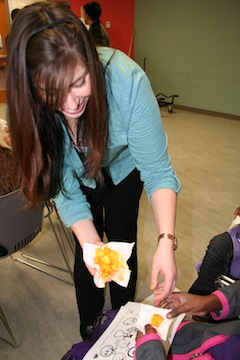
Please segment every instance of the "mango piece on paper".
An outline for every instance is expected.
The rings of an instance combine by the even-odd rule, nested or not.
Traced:
[[[145,325],[147,324],[151,324],[155,329],[163,341],[166,341],[167,339],[170,326],[173,321],[173,319],[169,319],[166,317],[167,313],[171,310],[168,309],[160,308],[150,305],[146,304],[140,304],[140,310],[138,319],[137,324],[138,329],[144,333],[145,333]]]
[[[151,319],[150,323],[153,327],[158,328],[164,319],[163,316],[162,316],[159,314],[153,314],[151,318]]]

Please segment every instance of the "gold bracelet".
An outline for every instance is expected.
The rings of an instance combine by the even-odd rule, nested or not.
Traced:
[[[176,250],[178,246],[178,242],[176,237],[175,236],[168,233],[163,233],[159,235],[158,238],[158,244],[159,242],[162,238],[167,238],[171,240],[172,240],[173,244],[173,248],[174,252]]]

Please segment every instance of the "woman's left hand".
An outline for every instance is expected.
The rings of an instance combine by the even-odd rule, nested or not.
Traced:
[[[176,280],[177,276],[177,270],[172,242],[167,239],[162,239],[159,244],[154,256],[153,260],[151,278],[151,283],[150,287],[154,292],[154,306],[159,306],[163,304],[165,299],[171,294],[175,287]],[[160,283],[158,282],[159,276],[163,276],[163,281]]]
[[[153,259],[151,277],[150,289],[154,291],[155,300],[154,305],[158,306],[163,304],[165,299],[171,294],[174,289],[177,276],[177,269],[175,259],[173,241],[169,238],[162,237],[158,242],[158,246]],[[161,234],[165,233],[175,235],[175,223],[176,211],[177,195],[172,189],[158,189],[151,195],[151,204],[156,224],[157,224],[158,234]],[[159,282],[159,276],[164,278]]]

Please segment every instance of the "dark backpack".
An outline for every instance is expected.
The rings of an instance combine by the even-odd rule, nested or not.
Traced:
[[[117,310],[106,310],[101,313],[95,321],[93,325],[93,332],[91,337],[90,340],[85,340],[76,344],[74,344],[70,350],[63,356],[62,360],[82,360],[85,355],[106,329],[115,317],[117,313]]]
[[[236,279],[240,279],[240,225],[237,226],[229,230],[228,231],[232,239],[233,245],[233,259],[231,264],[230,275],[236,278]]]

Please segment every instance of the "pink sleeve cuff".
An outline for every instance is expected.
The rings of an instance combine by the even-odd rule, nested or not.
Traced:
[[[136,348],[143,344],[144,343],[152,340],[156,340],[161,341],[161,339],[159,335],[154,333],[150,333],[152,334],[147,334],[143,336],[139,339],[136,342]]]
[[[152,333],[151,334],[147,334],[143,336],[139,339],[136,342],[136,349],[142,345],[143,344],[147,342],[152,340],[156,340],[161,341],[161,339],[158,334]],[[134,353],[134,360],[136,360],[136,350]]]
[[[216,295],[219,299],[221,302],[222,306],[222,310],[220,311],[220,315],[219,315],[215,312],[210,312],[210,314],[214,320],[221,320],[226,318],[228,314],[230,309],[228,300],[222,292],[218,290],[217,290],[212,293],[212,294]]]

